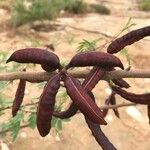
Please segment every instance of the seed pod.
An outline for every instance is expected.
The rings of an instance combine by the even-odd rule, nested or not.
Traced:
[[[16,91],[15,98],[13,102],[12,109],[12,115],[13,117],[16,116],[17,113],[22,103],[24,96],[25,89],[26,85],[26,81],[21,79],[19,83],[18,87]]]
[[[93,89],[100,79],[102,79],[105,74],[105,70],[103,68],[97,67],[93,67],[93,68],[90,72],[85,78],[82,84],[82,85],[84,88],[85,89],[88,91],[91,91]]]
[[[129,92],[126,91],[120,88],[121,87],[112,86],[112,90],[116,93],[118,94],[122,97],[129,101],[134,102],[132,103],[143,104],[150,104],[150,93],[146,94],[136,94]]]
[[[110,104],[112,105],[116,105],[116,101],[115,94],[113,91],[112,94],[110,96]],[[120,118],[119,112],[117,108],[114,108],[113,111],[117,118]]]
[[[106,70],[105,72],[105,69],[98,67],[93,67],[93,68],[90,72],[86,77],[82,84],[82,85],[84,88],[85,89],[88,91],[91,91],[95,86],[98,82],[98,81],[102,79],[105,74]],[[108,109],[104,109],[103,112],[103,117],[105,117],[107,115],[108,111]],[[108,105],[109,105],[110,101],[109,97],[107,100],[106,98],[105,104]],[[94,99],[93,97],[92,99]]]
[[[78,107],[74,104],[76,103],[72,102],[67,110],[59,112],[54,111],[53,114],[53,116],[63,119],[65,119],[69,118],[73,116],[77,113],[78,109]]]
[[[87,118],[85,118],[86,122],[88,125],[88,126],[90,129],[93,135],[98,143],[102,148],[104,150],[117,150],[111,142],[110,142],[101,129],[99,125],[92,122]]]
[[[150,123],[150,105],[147,105],[147,113],[149,121],[149,125]]]
[[[118,86],[122,88],[129,88],[130,86],[126,81],[120,78],[121,79],[114,79],[112,80],[113,82],[114,83]]]
[[[66,76],[64,84],[66,88],[67,92],[70,97],[75,103],[81,112],[88,118],[92,121],[98,124],[102,124],[106,125],[107,124],[105,120],[103,119],[103,115],[101,110],[98,107],[93,101],[90,96],[89,96],[87,92],[82,86],[78,80],[71,76],[67,74],[66,75]]]
[[[39,132],[42,137],[46,136],[49,132],[51,128],[51,121],[54,108],[55,100],[56,95],[60,86],[60,74],[56,74],[58,75],[55,75],[49,80],[44,88],[42,95],[41,94],[40,98],[37,111],[37,127]]]
[[[82,52],[77,54],[72,58],[70,62],[66,67],[66,69],[67,69],[71,67],[78,67],[93,66],[97,66],[105,68],[108,68],[119,67],[123,69],[124,69],[123,65],[120,60],[120,59],[115,56],[114,55],[102,52],[98,52],[95,51],[91,52]]]
[[[114,54],[112,53],[116,53],[118,52],[126,46],[129,45],[133,44],[133,43],[138,41],[147,36],[150,36],[150,26],[146,26],[148,27],[141,28],[130,32],[119,38],[118,38],[115,40],[108,46],[107,51],[109,53]]]
[[[59,69],[60,65],[58,56],[55,54],[46,50],[37,48],[27,48],[25,49],[21,49],[14,52],[6,62],[7,63],[13,61],[20,63],[30,63],[41,64],[41,67],[46,71],[53,71],[57,69]]]
[[[74,116],[77,112],[78,111],[78,107],[76,106],[75,102],[72,102],[67,110],[59,112],[54,111],[53,114],[53,116],[63,119],[67,119]],[[95,100],[95,98],[92,92],[89,91],[88,93],[90,97],[91,97],[94,102]]]

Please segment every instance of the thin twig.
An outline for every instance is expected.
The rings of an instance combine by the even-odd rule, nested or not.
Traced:
[[[107,105],[99,107],[99,108],[103,110],[104,109],[111,109],[125,107],[137,105],[138,104],[132,103],[122,103],[124,104],[111,105],[107,106]],[[10,131],[10,129],[5,129],[7,130],[0,131],[0,134],[3,134]],[[20,129],[25,128],[29,126],[29,124],[26,124],[19,127],[22,128]],[[21,107],[27,106],[34,105],[37,103],[32,103],[24,105]],[[6,107],[6,109],[10,109],[12,107]],[[24,112],[31,113],[31,111],[30,111],[26,111]]]
[[[134,103],[123,103],[121,104],[113,105],[111,105],[107,106],[109,105],[100,106],[99,108],[103,110],[104,109],[111,109],[123,107],[131,106],[138,105]],[[32,106],[38,104],[38,102],[34,102],[36,103],[28,103],[24,105],[21,106],[21,108],[29,106]],[[10,109],[13,107],[11,106],[6,106],[8,107],[1,108],[0,111],[4,111],[5,110]],[[31,114],[32,111],[25,110],[25,112],[30,112]]]
[[[111,39],[115,38],[114,37],[103,32],[93,30],[89,30],[81,28],[76,27],[74,26],[68,25],[65,27],[69,27],[73,29],[85,32],[97,34],[101,34],[101,35]]]
[[[106,109],[111,109],[123,107],[134,106],[138,104],[132,103],[121,103],[123,104],[112,105],[106,106],[108,105],[104,106],[102,106],[99,108],[103,110]]]
[[[23,107],[32,106],[38,104],[38,102],[34,102],[36,103],[28,103],[24,105],[21,106],[21,109]],[[0,111],[4,111],[5,110],[13,108],[12,107],[12,105],[10,106],[0,108]]]

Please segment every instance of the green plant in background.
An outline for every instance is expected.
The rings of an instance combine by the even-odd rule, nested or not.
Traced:
[[[110,10],[105,6],[100,4],[91,4],[90,6],[93,11],[97,13],[104,14],[110,14]]]
[[[140,0],[139,5],[139,9],[145,11],[150,11],[150,0]]]
[[[14,5],[12,9],[12,13],[11,22],[13,26],[18,26],[26,23],[35,21],[36,20],[52,20],[56,18],[59,14],[60,10],[62,10],[64,8],[64,4],[63,1],[59,0],[32,0],[34,1],[28,0],[17,0]]]
[[[10,21],[12,26],[15,27],[28,23],[32,23],[32,22],[37,20],[41,21],[46,20],[53,20],[57,18],[62,10],[68,13],[75,14],[82,14],[88,12],[95,12],[103,14],[108,14],[110,13],[109,9],[104,6],[99,4],[93,5],[91,5],[87,3],[82,0],[40,0],[16,0],[11,10],[11,19]]]
[[[66,11],[70,13],[77,14],[79,14],[84,13],[88,11],[88,4],[86,3],[82,0],[64,0],[65,4],[66,2],[65,9]]]
[[[32,0],[34,1],[28,0],[16,0],[15,4],[13,6],[12,10],[11,23],[14,27],[19,26],[26,23],[31,22],[38,20],[42,21],[43,20],[52,20],[56,18],[59,14],[61,10],[65,10],[72,13],[83,13],[86,8],[86,3],[85,3],[81,0],[41,0]]]

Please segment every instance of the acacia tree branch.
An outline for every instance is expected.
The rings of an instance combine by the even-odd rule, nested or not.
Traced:
[[[110,105],[106,105],[98,107],[102,110],[108,109],[112,109],[124,107],[132,106],[139,105],[135,103],[121,103],[123,104]],[[37,113],[35,111],[25,110],[23,110],[23,112],[30,113]],[[80,114],[80,111],[79,112]]]
[[[85,32],[96,34],[101,34],[101,35],[111,39],[115,38],[113,36],[109,35],[106,33],[98,31],[85,29],[83,28],[79,28],[74,26],[68,25],[65,27],[69,27],[73,29]]]
[[[124,107],[132,106],[139,105],[135,103],[121,103],[123,104],[110,105],[108,106],[106,105],[98,107],[103,110],[106,109],[112,109]]]
[[[42,72],[22,72],[6,73],[0,73],[0,81],[10,81],[19,79],[23,79],[28,81],[31,82],[40,82],[49,80],[56,72],[52,72],[48,73],[49,72],[40,71]],[[132,70],[128,71],[124,70],[117,70],[113,71],[107,72],[103,78],[103,80],[110,79],[127,78],[150,78],[150,70]],[[85,78],[85,77],[89,72],[89,70],[85,70],[81,71],[68,71],[71,75],[77,78]]]

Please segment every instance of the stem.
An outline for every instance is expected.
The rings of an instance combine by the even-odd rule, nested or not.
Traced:
[[[98,31],[85,29],[76,27],[74,26],[68,25],[65,27],[69,27],[73,29],[85,32],[96,34],[100,34],[105,37],[108,38],[113,39],[114,37],[110,35],[109,35],[106,33]]]
[[[138,104],[132,103],[121,103],[123,104],[112,105],[106,106],[108,105],[104,106],[98,107],[103,110],[106,109],[113,109],[123,107],[134,106]]]
[[[104,109],[112,109],[117,108],[131,106],[136,105],[138,104],[132,103],[125,103],[121,104],[115,105],[106,106],[108,105],[102,106],[99,108],[103,110]],[[37,102],[35,103],[30,103],[22,106],[22,107],[27,106],[31,106],[37,104]],[[0,131],[0,134],[2,134],[10,131],[10,129],[8,129]],[[28,127],[29,125],[30,124],[27,124],[23,125],[19,128],[22,128],[20,129]],[[11,106],[9,106],[7,107],[0,110],[12,109],[11,108]],[[32,112],[28,111],[24,110],[26,111],[25,112],[30,113]]]
[[[24,105],[21,106],[21,109],[23,107],[32,106],[38,104],[38,102],[34,102],[36,103],[28,103]],[[0,111],[4,111],[5,110],[13,108],[11,107],[13,106],[9,106],[1,108],[0,107]]]

